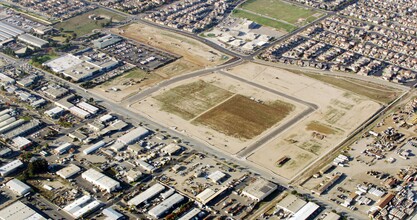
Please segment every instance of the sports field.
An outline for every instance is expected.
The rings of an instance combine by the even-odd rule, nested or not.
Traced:
[[[262,25],[269,26],[277,29],[286,31],[290,32],[303,25],[310,23],[323,15],[324,14],[315,10],[303,7],[279,0],[249,0],[244,3],[237,9],[232,12],[234,16],[242,18],[246,18]]]
[[[280,101],[276,101],[271,103],[260,103],[241,95],[236,95],[197,118],[194,122],[196,123],[205,125],[232,137],[250,139],[260,134],[289,115],[294,108],[294,106],[288,103]]]

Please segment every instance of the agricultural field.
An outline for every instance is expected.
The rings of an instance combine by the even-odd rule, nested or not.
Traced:
[[[63,22],[56,24],[54,28],[60,29],[62,28],[64,32],[70,32],[74,33],[78,36],[81,36],[90,33],[95,29],[101,29],[107,24],[113,22],[118,22],[122,21],[126,18],[121,15],[102,8],[99,8],[69,19]],[[89,19],[89,16],[93,14],[102,18],[98,20]]]
[[[231,78],[221,73],[212,73],[212,74],[183,81],[162,89],[148,97],[139,101],[131,106],[133,110],[169,127],[187,134],[221,149],[234,154],[251,144],[268,133],[278,128],[287,121],[307,108],[307,107],[291,100],[273,93],[268,92]]]
[[[202,115],[194,121],[196,123],[205,125],[232,137],[248,139],[254,138],[286,117],[293,110],[294,106],[288,103],[277,101],[270,103],[259,103],[241,95],[236,95]]]
[[[324,14],[313,9],[310,9],[291,4],[280,0],[249,0],[242,4],[239,8],[234,10],[233,15],[242,18],[246,18],[262,25],[269,26],[275,28],[279,30],[284,30],[290,32],[303,25],[310,23],[323,15]]]

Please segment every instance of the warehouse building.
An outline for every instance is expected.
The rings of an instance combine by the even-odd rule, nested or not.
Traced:
[[[214,183],[219,183],[217,184],[221,183],[226,176],[226,174],[222,172],[217,170],[217,171],[214,172],[209,175],[208,178]]]
[[[15,160],[6,164],[1,167],[0,168],[0,175],[4,177],[12,173],[24,165],[18,158],[17,160]]]
[[[206,188],[205,190],[200,193],[196,196],[196,200],[200,202],[201,204],[205,205],[210,201],[211,201],[212,196],[215,194],[215,191],[209,188]]]
[[[290,195],[292,194],[288,195],[277,204],[277,207],[291,214],[295,214],[297,212],[304,206],[308,203],[294,195]]]
[[[15,38],[19,35],[24,34],[24,31],[21,30],[3,22],[0,22],[0,40],[1,44],[3,44],[9,42],[14,38]]]
[[[73,218],[78,219],[98,209],[102,204],[100,201],[96,200],[89,195],[84,195],[84,196],[76,200],[65,207],[62,209],[65,211],[73,217]]]
[[[56,155],[60,155],[65,153],[70,150],[73,146],[73,144],[66,142],[62,144],[55,149],[54,148],[54,152]]]
[[[133,198],[128,201],[128,205],[131,206],[137,206],[143,203],[144,202],[149,200],[155,197],[162,192],[165,188],[164,186],[158,183],[155,184],[143,192],[139,194]]]
[[[42,48],[48,45],[48,41],[46,41],[37,37],[34,36],[30,34],[25,33],[27,34],[23,34],[19,36],[18,35],[18,40],[19,40],[29,45],[31,45],[35,47]]]
[[[0,219],[3,220],[47,220],[43,216],[31,208],[20,201],[16,201],[10,205],[0,210]]]
[[[120,183],[92,168],[89,169],[82,174],[82,178],[88,181],[94,185],[107,192],[110,193],[120,187]]]
[[[194,208],[189,211],[184,215],[180,218],[177,220],[190,220],[195,219],[195,217],[202,211],[199,209],[194,207]]]
[[[27,195],[31,192],[33,191],[32,188],[23,182],[17,179],[12,179],[6,183],[6,185],[8,188],[19,196],[23,196]]]
[[[118,43],[118,42],[122,41],[122,38],[118,36],[111,34],[110,34],[103,37],[93,41],[93,44],[95,48],[101,49],[114,44]]]
[[[138,127],[130,131],[124,135],[120,137],[119,137],[117,141],[125,145],[129,145],[134,143],[138,141],[143,138],[149,134],[149,131],[146,129],[142,127]]]
[[[68,179],[72,177],[81,171],[81,169],[77,166],[73,164],[70,164],[70,165],[64,168],[63,168],[56,172],[56,174],[60,176],[60,177],[64,179]]]
[[[44,112],[44,114],[53,119],[57,119],[61,116],[63,115],[64,111],[64,109],[60,107],[56,106],[58,107],[55,107],[51,109]]]
[[[178,204],[184,200],[184,196],[181,195],[177,193],[174,194],[165,200],[161,202],[161,203],[150,210],[149,210],[148,214],[153,217],[157,219],[159,219],[167,214],[169,210],[170,210],[176,206]]]
[[[263,179],[258,179],[253,183],[248,186],[243,190],[242,194],[258,202],[261,201],[277,189],[277,185],[273,183]]]
[[[88,112],[78,107],[74,106],[69,108],[70,113],[82,119],[85,119],[91,116],[92,115]]]
[[[32,141],[28,140],[27,138],[18,136],[19,137],[16,137],[12,139],[13,147],[18,150],[23,150],[31,146],[32,145]]]
[[[319,211],[320,206],[312,202],[309,202],[304,206],[291,217],[290,220],[306,220],[312,218],[316,216],[318,211]]]
[[[110,207],[105,209],[102,212],[102,214],[106,216],[106,219],[104,220],[118,220],[123,218],[123,214],[122,214],[119,212]]]
[[[98,113],[99,110],[100,109],[92,105],[85,102],[81,102],[77,104],[78,107],[92,114],[94,114]]]
[[[132,170],[130,170],[126,173],[126,177],[129,183],[130,182],[134,182],[136,181],[143,176],[142,172],[131,169]]]
[[[93,153],[101,148],[105,146],[106,142],[102,141],[100,141],[96,143],[89,147],[84,150],[83,151],[84,154],[87,155]]]
[[[170,156],[175,154],[179,152],[181,149],[181,147],[176,144],[172,143],[168,145],[161,149],[161,152],[166,153],[164,154],[170,155]]]
[[[13,122],[5,126],[0,128],[0,133],[3,134],[16,128],[20,126],[26,122],[24,119],[20,119],[18,120]]]

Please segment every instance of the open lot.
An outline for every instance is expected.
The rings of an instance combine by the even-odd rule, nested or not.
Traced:
[[[280,101],[276,101],[271,103],[260,103],[250,99],[241,95],[236,95],[228,100],[202,115],[194,121],[200,123],[213,129],[234,137],[239,138],[251,139],[285,118],[294,108],[291,104]]]
[[[228,77],[220,73],[214,73],[209,75],[183,81],[170,86],[161,90],[131,106],[133,110],[146,115],[154,120],[164,124],[172,129],[175,129],[225,151],[235,154],[247,146],[255,142],[260,138],[286,122],[307,108],[307,107],[288,99],[246,84],[234,79]]]
[[[64,31],[69,32],[73,32],[77,34],[77,36],[81,36],[86,34],[91,33],[92,30],[97,29],[101,29],[103,25],[112,20],[112,22],[118,22],[123,20],[126,18],[118,14],[117,14],[105,9],[100,8],[94,10],[72,18],[65,21],[54,26],[58,29],[63,28]],[[103,18],[96,21],[88,17],[94,14]]]
[[[111,96],[108,97],[115,101],[119,102],[133,94],[143,90],[164,80],[169,79],[178,75],[189,73],[207,67],[215,66],[225,62],[230,58],[223,54],[197,41],[179,35],[141,24],[133,24],[119,29],[112,29],[113,32],[156,48],[181,56],[182,57],[169,64],[152,71],[148,74],[138,74],[136,79],[134,76],[128,78],[121,76],[114,79],[110,82],[99,86],[93,89],[93,92],[108,96],[106,92],[113,88],[117,88],[121,90],[116,92],[111,91]],[[125,83],[132,80],[138,83]]]
[[[323,15],[323,14],[317,11],[310,9],[305,8],[298,6],[279,0],[249,0],[242,4],[238,9],[234,10],[233,15],[239,17],[248,19],[260,24],[272,27],[280,30],[284,30],[290,32],[294,30],[298,27],[311,22]]]
[[[302,100],[312,101],[319,107],[316,111],[285,131],[263,146],[259,148],[248,157],[249,160],[263,167],[268,169],[285,178],[290,179],[296,174],[309,164],[324,154],[339,143],[353,130],[377,111],[381,105],[367,98],[301,75],[294,74],[285,70],[251,63],[247,63],[234,68],[230,72],[250,81],[267,86],[274,89]],[[276,163],[285,156],[290,158],[286,163],[279,165]]]

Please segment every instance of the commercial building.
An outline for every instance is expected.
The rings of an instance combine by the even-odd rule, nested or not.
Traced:
[[[19,36],[18,35],[18,40],[19,40],[27,44],[31,45],[35,47],[42,48],[48,45],[48,41],[41,39],[30,34],[25,33],[27,34],[23,34]]]
[[[128,205],[133,206],[137,206],[143,203],[144,202],[149,200],[153,198],[163,191],[165,188],[164,186],[158,183],[155,184],[143,192],[134,197],[128,201]]]
[[[161,202],[161,203],[150,210],[149,210],[148,214],[153,217],[157,219],[159,219],[168,213],[168,211],[184,200],[184,196],[181,195],[177,193],[174,194],[165,200]]]
[[[82,178],[88,181],[94,185],[95,185],[101,189],[106,191],[106,192],[110,193],[120,187],[120,183],[92,168],[89,169],[82,174]]]
[[[305,220],[310,218],[313,216],[315,216],[315,213],[319,210],[320,206],[312,202],[309,202],[304,206],[289,219],[292,220]]]
[[[134,143],[149,134],[149,131],[146,129],[142,127],[138,127],[130,131],[124,135],[120,137],[119,137],[117,141],[125,145],[129,145]]]
[[[130,170],[126,173],[126,177],[129,183],[130,182],[134,182],[136,181],[143,176],[142,172],[131,169],[132,170]]]
[[[101,49],[114,44],[118,43],[118,42],[122,41],[122,38],[118,36],[111,34],[110,34],[103,37],[93,41],[93,44],[95,48]]]
[[[103,204],[99,201],[94,199],[89,195],[84,195],[84,196],[76,200],[65,207],[62,209],[65,211],[69,214],[74,218],[76,219],[81,218],[87,214],[92,212],[99,208]]]
[[[196,196],[196,200],[200,202],[200,203],[204,205],[208,203],[211,199],[212,197],[215,193],[215,191],[209,188],[206,188],[205,190],[200,193]]]
[[[141,167],[141,168],[150,173],[152,173],[157,169],[154,166],[140,159],[135,162]]]
[[[23,164],[19,159],[15,160],[6,164],[1,167],[0,168],[0,175],[2,176],[6,176],[15,171],[19,168],[23,166]]]
[[[273,183],[263,179],[258,179],[253,183],[248,186],[243,190],[242,194],[258,202],[261,201],[277,189],[277,185]]]
[[[124,215],[110,207],[108,208],[107,208],[102,211],[103,215],[107,216],[105,220],[117,220],[122,218],[123,216]]]
[[[87,155],[93,153],[99,149],[105,146],[106,142],[102,141],[100,141],[96,143],[89,147],[84,150],[83,151],[84,154]]]
[[[190,220],[195,219],[195,218],[201,211],[201,210],[197,208],[193,208],[180,218],[178,219],[181,220]]]
[[[67,179],[72,177],[81,171],[81,168],[73,164],[69,164],[68,166],[63,168],[56,172],[56,174],[63,178],[63,179]]]
[[[6,183],[6,185],[9,189],[15,193],[20,196],[24,196],[32,192],[32,188],[23,182],[17,179],[12,179]]]
[[[85,102],[81,102],[77,104],[78,107],[92,114],[94,114],[98,113],[99,110],[100,109],[92,105]]]
[[[58,155],[64,154],[65,153],[70,150],[73,146],[73,144],[66,142],[62,144],[61,145],[54,149],[54,153]]]
[[[78,107],[74,106],[69,108],[70,113],[82,119],[86,119],[86,118],[90,117],[91,114],[88,112]]]
[[[10,205],[0,210],[0,220],[47,220],[42,215],[38,213],[34,210],[20,201],[16,201]]]

